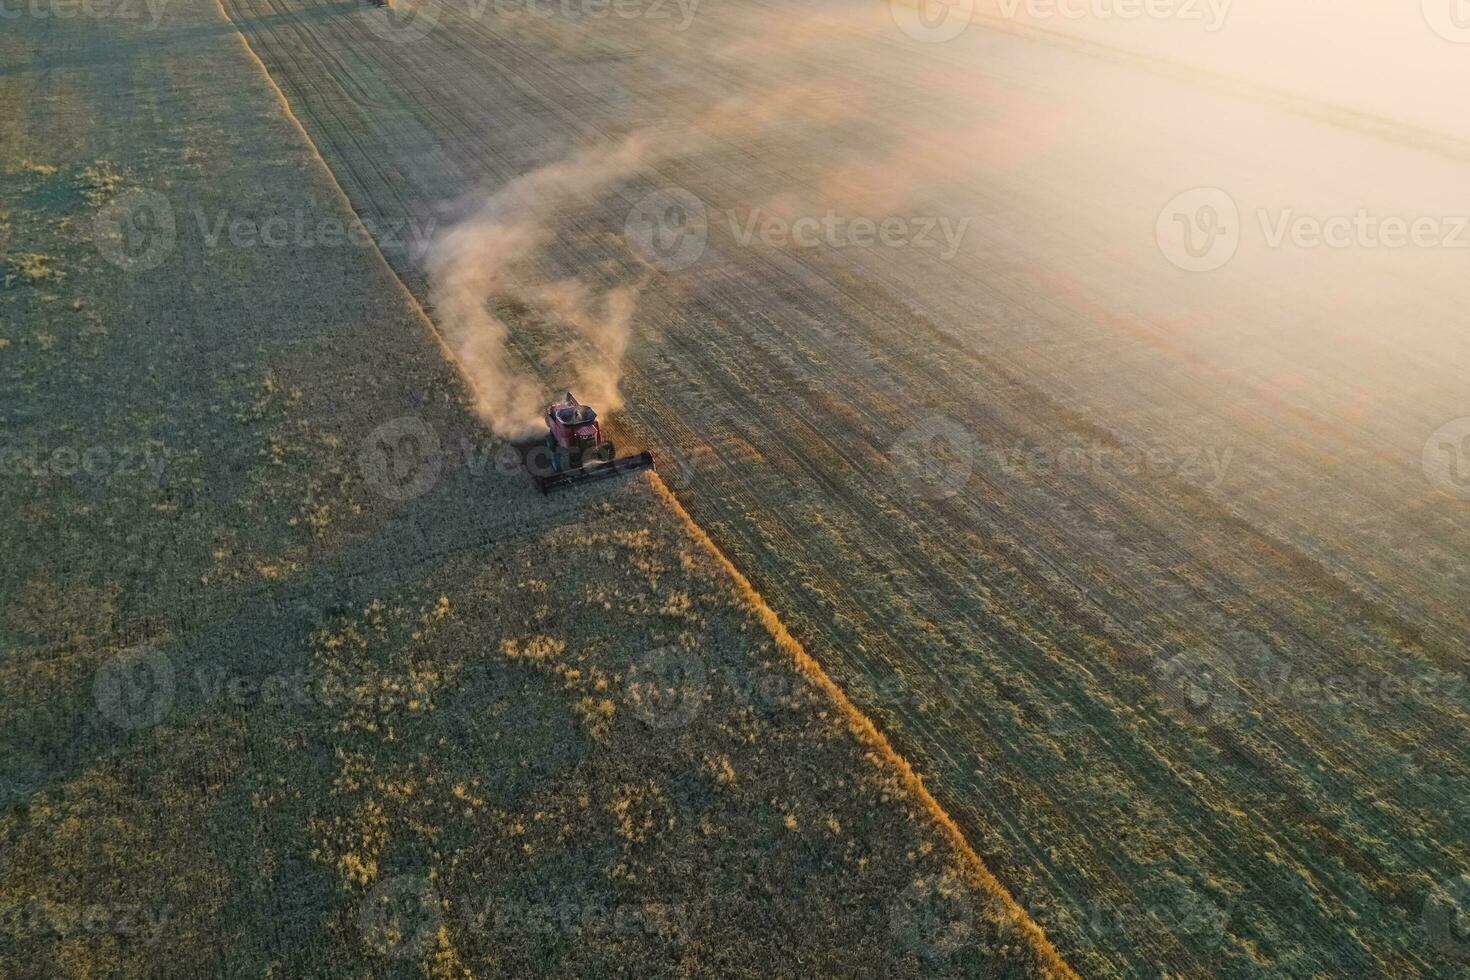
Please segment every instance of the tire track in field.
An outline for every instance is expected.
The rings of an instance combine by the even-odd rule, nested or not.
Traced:
[[[725,398],[734,398],[734,394],[732,394],[732,391],[725,391]],[[1307,811],[1307,808],[1302,808],[1302,810]]]

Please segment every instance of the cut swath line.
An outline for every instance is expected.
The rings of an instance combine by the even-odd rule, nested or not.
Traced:
[[[850,731],[863,742],[885,763],[897,771],[907,789],[929,814],[963,858],[977,885],[1001,904],[1010,920],[1035,946],[1042,957],[1044,965],[1057,976],[1076,977],[1075,973],[1063,960],[1042,931],[990,871],[953,819],[928,789],[921,778],[872,721],[850,700],[842,689],[789,631],[755,588],[688,513],[674,494],[656,473],[650,473],[651,485],[683,522],[687,530],[717,561],[734,582],[740,595],[753,609],[780,649],[791,657],[798,670],[826,693],[847,723]]]

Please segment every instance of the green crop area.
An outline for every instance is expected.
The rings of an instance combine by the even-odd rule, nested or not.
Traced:
[[[1468,140],[1385,115],[1388,85],[1290,91],[1284,66],[1247,85],[1219,49],[1196,71],[1167,43],[1019,21],[985,5],[957,32],[908,4],[775,0],[157,0],[129,16],[11,17],[0,32],[0,928],[0,976],[763,976],[1470,977],[1470,342]],[[596,403],[620,449],[652,449],[658,470],[538,496],[515,449],[551,393],[569,385]],[[1442,43],[1412,10],[1402,35]],[[1447,125],[1428,94],[1413,119]]]

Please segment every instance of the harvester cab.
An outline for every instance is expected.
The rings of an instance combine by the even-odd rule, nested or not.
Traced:
[[[611,476],[653,466],[653,455],[648,451],[618,460],[613,442],[605,438],[596,412],[591,406],[580,404],[569,391],[546,408],[545,419],[548,428],[544,453],[537,453],[528,461],[539,488],[544,493],[579,482]]]

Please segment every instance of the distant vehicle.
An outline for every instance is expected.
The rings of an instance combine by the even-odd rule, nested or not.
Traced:
[[[567,390],[562,397],[548,405],[545,416],[548,431],[543,452],[532,453],[527,459],[528,466],[542,493],[590,480],[622,474],[654,466],[654,456],[648,451],[618,459],[612,441],[604,438],[596,410],[581,403]]]

